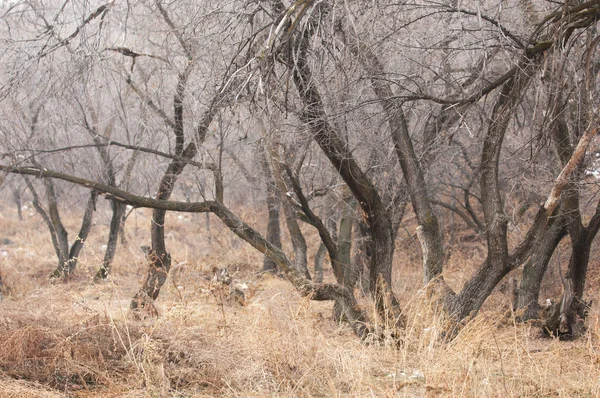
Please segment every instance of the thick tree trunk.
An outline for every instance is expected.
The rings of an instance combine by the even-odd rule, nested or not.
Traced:
[[[358,274],[357,278],[360,283],[360,287],[363,294],[367,294],[369,291],[369,269],[371,249],[370,240],[363,224],[360,220],[355,219],[354,226],[354,232],[355,241],[354,245],[355,249],[355,254],[353,258],[353,267],[357,270]]]
[[[575,242],[572,242],[572,252],[567,272],[565,276],[565,283],[563,297],[561,303],[560,315],[558,328],[552,331],[557,335],[563,337],[575,337],[582,328],[577,326],[585,320],[587,310],[587,306],[583,299],[590,253],[590,244],[588,244],[587,231],[584,229]]]
[[[525,321],[539,318],[539,295],[542,281],[547,269],[549,263],[556,248],[567,232],[563,221],[560,216],[544,231],[535,243],[535,246],[530,257],[524,266],[515,307],[520,314],[520,320]]]
[[[282,246],[281,240],[280,217],[280,210],[279,212],[280,203],[277,194],[272,187],[267,189],[268,221],[266,239],[276,247],[281,248]],[[266,255],[263,262],[263,271],[268,272],[275,272],[277,268],[275,262]],[[270,184],[268,181],[268,187]]]
[[[338,270],[336,276],[338,283],[350,290],[354,292],[358,279],[358,273],[355,267],[356,265],[352,260],[351,256],[352,248],[352,238],[353,224],[356,213],[356,200],[352,197],[346,197],[343,204],[342,215],[340,220],[339,231],[337,238],[337,261],[335,261]],[[345,305],[343,301],[338,300],[334,304],[333,314],[335,319],[343,319],[343,315],[346,310]]]

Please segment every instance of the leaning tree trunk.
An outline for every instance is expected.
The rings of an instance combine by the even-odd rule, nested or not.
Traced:
[[[304,107],[299,116],[300,120],[312,131],[314,139],[351,191],[363,210],[368,221],[370,235],[373,241],[370,274],[370,289],[380,315],[388,317],[392,311],[392,318],[400,320],[400,308],[392,290],[392,264],[394,249],[393,232],[388,212],[375,186],[355,160],[350,150],[334,127],[329,123],[321,95],[315,85],[315,79],[308,61],[309,42],[315,30],[313,25],[296,34],[284,35],[279,59],[289,68],[294,83]],[[273,12],[277,17],[274,23],[287,29],[292,27],[290,16],[281,0],[272,0],[271,4]],[[271,70],[270,66],[265,70]]]

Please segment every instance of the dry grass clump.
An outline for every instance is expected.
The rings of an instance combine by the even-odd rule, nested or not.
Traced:
[[[0,395],[4,398],[60,398],[64,395],[51,389],[36,383],[29,382],[22,380],[16,380],[5,376],[0,376]]]
[[[43,314],[28,312],[26,308],[19,311],[14,302],[4,306],[2,321],[0,325],[0,366],[6,375],[18,379],[25,379],[45,384],[60,390],[74,390],[102,385],[110,385],[113,381],[125,380],[135,353],[132,341],[139,339],[140,332],[137,327],[112,321],[108,316],[99,313],[91,314],[87,311],[77,311],[63,296],[45,297],[66,306],[63,313],[57,313],[57,306],[45,306]]]

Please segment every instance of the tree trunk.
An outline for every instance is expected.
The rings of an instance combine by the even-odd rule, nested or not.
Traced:
[[[358,275],[354,264],[351,260],[353,223],[355,218],[357,205],[356,200],[352,197],[346,197],[343,204],[342,216],[340,220],[339,230],[337,239],[338,251],[338,262],[341,267],[341,280],[337,281],[350,289],[355,289]]]
[[[148,273],[139,292],[133,298],[131,304],[131,310],[146,308],[152,313],[157,313],[152,303],[158,296],[161,288],[166,280],[171,266],[171,255],[166,251],[165,237],[165,219],[166,211],[161,209],[154,209],[151,223],[151,239],[152,249],[149,256]],[[190,142],[183,150],[183,120],[181,119],[183,110],[183,93],[179,91],[183,89],[178,86],[178,91],[175,100],[175,111],[178,122],[174,127],[176,139],[176,155],[183,160],[174,159],[169,165],[162,178],[156,196],[157,200],[168,200],[173,192],[177,180],[187,164],[185,160],[190,160],[194,158],[198,150],[198,146],[204,142],[209,127],[215,115],[217,109],[216,105],[219,95],[215,96],[196,128],[195,141]]]
[[[561,302],[559,324],[557,329],[551,330],[554,334],[563,338],[571,338],[576,336],[584,328],[579,327],[585,319],[588,305],[583,301],[583,297],[590,253],[590,245],[587,238],[587,230],[583,229],[581,233],[572,244],[572,251],[567,272],[565,276],[565,283],[563,297]]]
[[[71,272],[75,269],[78,260],[78,256],[91,229],[93,214],[95,207],[97,196],[97,191],[91,191],[86,207],[79,233],[69,251],[68,234],[64,227],[60,218],[53,182],[48,178],[44,178],[44,184],[46,188],[46,195],[48,202],[48,212],[43,208],[39,200],[39,197],[33,185],[28,178],[25,178],[26,185],[32,194],[33,200],[33,205],[36,210],[42,217],[50,232],[54,248],[58,259],[58,266],[49,278],[56,280],[66,280]]]
[[[280,200],[267,159],[265,147],[260,147],[258,154],[258,160],[261,167],[266,184],[266,189],[267,197],[266,199],[268,211],[268,219],[266,239],[272,244],[280,249],[282,248],[280,222]],[[276,264],[269,256],[265,256],[263,262],[263,272],[275,272],[277,268]]]
[[[94,278],[95,282],[106,279],[110,273],[112,261],[115,255],[118,243],[119,234],[122,233],[122,229],[123,217],[126,210],[126,205],[112,199],[111,204],[112,214],[107,245],[104,258],[101,266]]]
[[[22,208],[22,204],[21,193],[17,186],[12,189],[13,199],[17,209],[18,217],[19,221],[23,220]]]
[[[393,231],[388,212],[376,188],[356,162],[351,153],[331,124],[327,121],[327,117],[320,94],[314,85],[314,81],[307,57],[309,31],[295,43],[299,46],[293,53],[298,54],[293,72],[293,79],[305,107],[300,116],[301,121],[311,128],[316,141],[349,188],[360,205],[366,216],[372,244],[372,252],[370,270],[370,290],[380,314],[384,315],[390,310],[399,314],[399,305],[392,291],[392,264],[394,249]]]
[[[165,220],[166,210],[154,209],[151,222],[151,244],[152,248],[148,258],[148,273],[139,292],[134,297],[131,303],[131,309],[136,310],[148,307],[151,312],[155,312],[151,303],[158,297],[160,290],[167,278],[171,265],[171,255],[166,251],[165,238]],[[180,161],[173,161],[169,166],[161,181],[157,195],[157,199],[162,200],[168,200],[173,191],[176,180],[183,170],[185,163]]]
[[[443,242],[440,233],[438,220],[431,205],[423,172],[412,143],[402,105],[395,97],[391,86],[387,80],[380,78],[386,74],[383,66],[372,50],[353,35],[350,39],[350,50],[361,62],[365,70],[371,77],[371,84],[375,93],[380,100],[389,125],[389,129],[394,143],[394,147],[407,185],[413,208],[419,223],[421,242],[424,253],[423,259],[424,277],[425,284],[437,279],[443,280],[442,276],[444,255]]]
[[[58,259],[58,267],[62,267],[68,259],[66,254],[69,247],[64,248],[61,244],[65,241],[60,241],[56,230],[51,218],[45,210],[40,202],[39,197],[35,188],[31,182],[28,177],[24,177],[26,184],[32,195],[32,203],[34,207],[38,213],[42,218],[47,226],[50,233],[54,249]]]
[[[90,193],[90,197],[87,203],[80,230],[73,243],[71,246],[69,253],[69,258],[68,271],[69,273],[73,272],[77,264],[79,254],[83,248],[92,226],[93,214],[95,210],[97,197],[97,192],[92,190]]]
[[[523,313],[520,316],[520,320],[525,321],[539,318],[539,295],[542,281],[547,269],[550,260],[556,248],[567,232],[561,216],[548,227],[537,240],[531,256],[524,266],[520,283],[516,305],[516,310]]]
[[[327,253],[327,250],[323,242],[321,242],[315,255],[314,264],[314,279],[315,283],[323,283],[323,266],[325,257]]]
[[[278,196],[282,198],[281,203],[283,210],[294,253],[294,263],[297,269],[304,274],[307,279],[311,279],[307,264],[307,247],[305,239],[299,225],[296,214],[286,195],[288,190],[285,183],[284,179],[282,163],[278,151],[272,143],[268,142],[265,130],[265,147],[266,155],[270,160],[272,176]]]
[[[337,238],[337,244],[338,248],[337,253],[338,257],[336,262],[338,270],[336,277],[339,284],[354,292],[358,278],[358,274],[355,263],[351,261],[352,241],[352,235],[353,223],[356,213],[356,200],[352,197],[346,197],[343,203],[342,216],[340,220],[339,231]],[[341,321],[346,310],[344,301],[338,300],[335,301],[333,311],[334,319]]]
[[[61,279],[66,277],[68,273],[69,247],[68,234],[63,225],[59,214],[56,196],[53,183],[50,179],[44,179],[43,181],[45,186],[48,205],[48,213],[51,224],[56,236],[56,241],[57,245],[55,248],[58,258],[58,265],[56,270],[52,273],[51,278],[56,278]]]
[[[370,246],[370,240],[364,225],[359,220],[355,219],[354,226],[355,246],[355,253],[353,259],[353,267],[357,270],[358,274],[357,278],[360,283],[360,287],[363,294],[367,294],[370,290],[369,285],[369,269],[371,249]]]
[[[494,106],[490,123],[484,138],[480,168],[480,182],[483,210],[487,227],[487,246],[488,252],[486,260],[465,285],[459,294],[449,298],[447,302],[450,315],[457,326],[465,319],[476,314],[496,286],[515,265],[509,261],[507,230],[508,219],[504,212],[503,203],[498,178],[499,159],[506,130],[523,93],[528,85],[533,74],[537,69],[538,63],[524,57],[519,63],[514,74],[504,83]],[[536,220],[545,215],[545,211],[541,209]]]

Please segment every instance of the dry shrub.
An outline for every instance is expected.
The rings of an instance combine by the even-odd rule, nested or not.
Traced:
[[[0,333],[0,366],[5,374],[15,378],[31,380],[49,385],[60,390],[88,388],[101,384],[110,385],[112,381],[122,379],[130,366],[125,358],[130,354],[120,336],[128,333],[128,341],[133,337],[131,329],[126,330],[122,327],[106,319],[101,320],[98,314],[82,323],[60,327],[48,327],[38,324],[13,328],[4,328]]]

